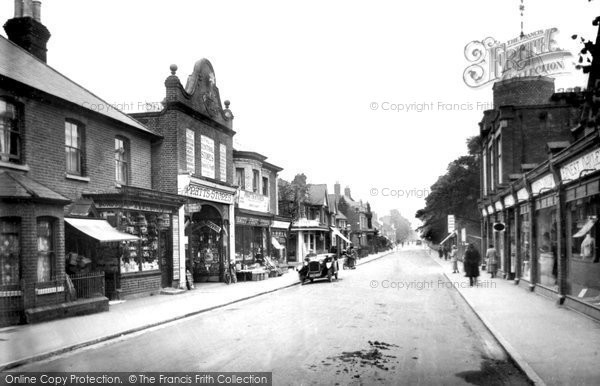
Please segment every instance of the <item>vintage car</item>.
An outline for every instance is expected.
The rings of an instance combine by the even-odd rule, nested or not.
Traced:
[[[306,257],[302,266],[297,267],[301,283],[304,284],[308,279],[312,283],[315,279],[326,278],[331,282],[333,278],[338,279],[339,263],[335,254],[323,254],[310,257]]]

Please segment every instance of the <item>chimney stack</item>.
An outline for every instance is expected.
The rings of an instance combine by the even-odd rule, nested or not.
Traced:
[[[47,57],[47,43],[51,35],[47,28],[41,22],[41,1],[37,0],[15,0],[15,17],[9,20],[5,23],[4,28],[9,39],[11,41],[46,63]]]

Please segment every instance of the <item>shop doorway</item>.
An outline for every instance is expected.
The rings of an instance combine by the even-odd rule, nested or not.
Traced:
[[[168,231],[159,231],[158,240],[158,249],[159,259],[161,274],[161,284],[163,288],[170,287],[172,284],[172,275],[173,267],[172,252],[171,239]]]
[[[225,246],[223,237],[226,233],[223,228],[223,220],[221,215],[217,209],[209,205],[202,205],[202,209],[198,212],[190,213],[190,220],[186,229],[186,234],[188,237],[190,256],[186,266],[191,269],[193,276],[195,282],[220,281],[223,275],[224,265]]]

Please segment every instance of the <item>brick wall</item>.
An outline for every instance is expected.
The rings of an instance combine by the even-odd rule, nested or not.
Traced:
[[[145,188],[151,188],[151,136],[107,119],[85,109],[56,100],[52,101],[29,98],[25,94],[18,96],[23,104],[24,127],[22,137],[24,153],[24,161],[31,170],[26,175],[66,197],[73,199],[80,197],[83,191],[116,191],[115,177],[114,140],[117,135],[127,138],[130,144],[130,185]],[[84,177],[88,177],[90,182],[66,178],[65,136],[65,123],[67,119],[79,122],[84,125]],[[9,94],[8,90],[0,88],[0,96]]]
[[[122,293],[121,294],[122,298],[129,298],[151,294],[159,293],[161,286],[161,278],[160,274],[154,274],[151,275],[122,276],[120,280]]]
[[[495,83],[493,87],[493,100],[494,108],[499,108],[500,106],[513,105],[518,106],[542,104],[547,103],[554,92],[554,78],[541,77],[535,77],[517,78],[500,81]]]

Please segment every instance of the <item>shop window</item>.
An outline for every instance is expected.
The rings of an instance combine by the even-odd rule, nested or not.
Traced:
[[[0,219],[0,285],[18,284],[20,279],[20,218],[16,217],[4,217]]]
[[[129,174],[129,165],[130,151],[129,142],[126,138],[122,137],[115,137],[115,178],[117,183],[126,185],[128,184]]]
[[[0,161],[16,163],[21,163],[21,136],[19,120],[19,112],[16,104],[14,104],[4,99],[0,98]]]
[[[257,170],[253,170],[253,184],[252,188],[254,193],[258,193],[259,191],[259,171]]]
[[[553,208],[547,208],[536,211],[536,237],[538,254],[538,283],[550,287],[555,287],[557,284],[557,241],[556,218],[556,210]]]
[[[55,225],[55,219],[48,217],[40,217],[37,221],[37,278],[38,282],[43,282],[53,280],[56,275],[55,267],[56,261],[56,257],[55,246],[56,242]]]
[[[265,196],[269,196],[269,181],[268,177],[263,177],[262,180],[262,194]]]
[[[121,228],[126,232],[139,237],[139,241],[128,242],[123,245],[121,260],[121,273],[128,273],[144,271],[153,271],[159,269],[158,255],[159,251],[159,242],[158,233],[160,228],[170,223],[170,218],[166,219],[164,215],[158,215],[154,213],[132,212],[123,212],[121,219]]]
[[[83,151],[84,147],[83,138],[84,133],[83,125],[72,121],[65,121],[65,141],[66,163],[66,169],[67,173],[75,175],[84,175],[84,170]]]
[[[238,186],[241,190],[245,190],[245,178],[244,169],[242,168],[236,168],[236,181]]]

